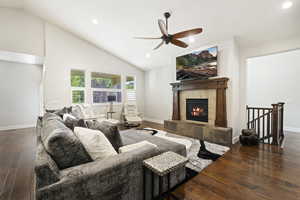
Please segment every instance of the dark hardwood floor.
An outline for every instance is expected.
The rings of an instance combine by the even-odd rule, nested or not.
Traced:
[[[221,158],[208,167],[198,175],[186,183],[177,188],[174,192],[175,195],[185,200],[222,200],[227,199],[232,200],[236,200],[240,199],[245,200],[275,200],[279,199],[290,200],[300,199],[300,133],[286,133],[285,146],[283,150],[271,145],[261,145],[254,147],[245,147],[237,144]],[[35,143],[34,129],[20,129],[22,130],[4,131],[0,131],[0,200],[25,200],[34,199],[33,184],[33,172],[35,148],[36,142]],[[155,123],[148,122],[144,122],[142,127],[150,127],[163,130],[163,126]]]
[[[179,187],[174,193],[179,197],[186,200],[225,200],[223,199],[238,200],[242,199],[245,200],[280,200],[284,199],[289,200],[299,200],[300,198],[300,133],[287,133],[284,150],[271,145],[265,145],[261,144],[257,147],[247,147],[237,144],[221,158],[212,164],[195,177],[188,182]]]
[[[36,142],[34,132],[35,134],[35,128],[30,128],[28,129],[24,129],[8,131],[0,131],[0,200],[29,200],[34,199],[34,192],[33,188],[34,182],[33,175],[34,159]]]

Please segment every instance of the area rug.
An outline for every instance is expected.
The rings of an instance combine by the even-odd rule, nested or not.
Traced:
[[[153,136],[158,137],[174,142],[185,145],[187,153],[187,157],[189,161],[186,165],[186,167],[190,169],[199,173],[201,171],[213,162],[212,160],[208,160],[200,158],[197,155],[200,149],[200,144],[199,140],[183,136],[176,135],[171,133],[159,130],[148,128],[145,129],[154,130],[158,132]],[[205,142],[206,147],[208,151],[221,155],[225,154],[230,148],[220,145],[207,142]],[[143,130],[139,130],[133,129],[133,131],[149,133],[149,134],[153,133],[151,131]]]

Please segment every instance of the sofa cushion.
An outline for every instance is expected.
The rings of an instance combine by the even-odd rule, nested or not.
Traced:
[[[99,160],[112,156],[117,155],[117,153],[109,141],[101,131],[88,129],[87,128],[75,127],[74,132],[75,134],[80,140],[89,154],[93,160]]]
[[[45,115],[45,120],[43,120],[43,125],[41,133],[41,139],[44,145],[46,150],[52,158],[56,163],[59,169],[63,169],[74,166],[86,163],[92,161],[91,157],[89,155],[80,141],[69,128],[66,127],[61,120],[54,119],[50,117]]]
[[[87,124],[88,128],[95,130],[100,130],[105,135],[112,145],[117,152],[122,145],[123,147],[123,143],[117,126],[105,121],[101,122],[95,121],[87,121]]]
[[[122,142],[123,140],[124,145],[127,145],[137,143],[145,140],[153,144],[157,145],[158,148],[161,153],[165,152],[170,151],[177,153],[183,156],[186,156],[186,149],[185,145],[179,144],[159,137],[153,136],[150,134],[142,132],[138,132],[135,130],[126,130],[121,132]]]
[[[36,179],[36,184],[37,188],[41,188],[48,185],[52,184],[58,181],[59,181],[59,170],[56,164],[46,152],[42,143],[38,142],[38,145],[36,153],[35,167]]]

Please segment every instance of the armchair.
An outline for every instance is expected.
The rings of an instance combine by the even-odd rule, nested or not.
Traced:
[[[140,114],[138,111],[137,106],[135,101],[131,101],[124,104],[123,115],[124,120],[125,124],[125,126],[134,127],[139,126],[142,122],[141,112]]]

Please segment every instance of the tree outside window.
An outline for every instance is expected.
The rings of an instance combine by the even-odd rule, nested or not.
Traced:
[[[91,72],[91,86],[93,91],[92,94],[93,103],[96,104],[106,103],[108,102],[107,98],[112,95],[116,96],[116,102],[121,103],[122,103],[121,77],[120,75],[101,73],[95,72]]]
[[[71,70],[71,78],[72,96],[72,103],[75,104],[80,104],[85,103],[85,72],[82,70]]]
[[[130,89],[134,90],[135,88],[135,77],[131,76],[127,76],[126,79],[126,89]]]

